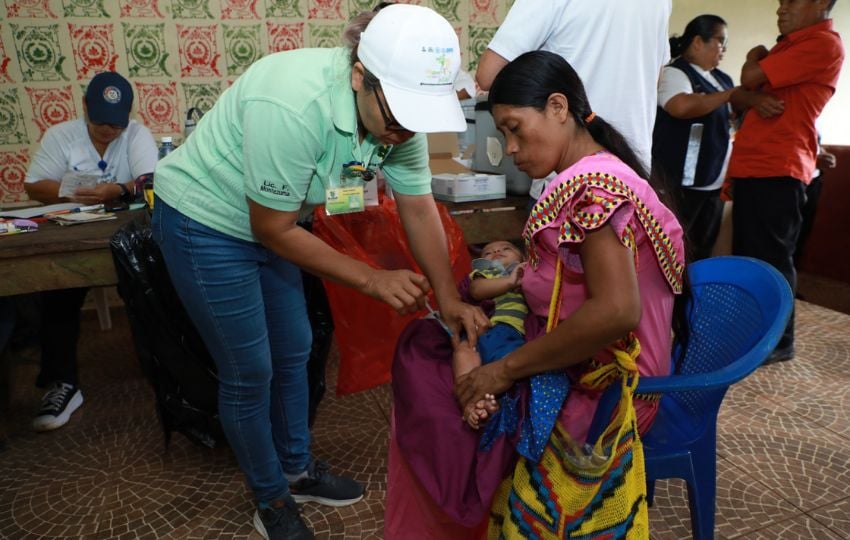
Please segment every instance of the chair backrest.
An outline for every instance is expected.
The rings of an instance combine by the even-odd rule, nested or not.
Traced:
[[[718,407],[728,386],[755,370],[771,352],[780,338],[793,304],[793,299],[787,282],[781,274],[768,264],[752,258],[730,256],[712,258],[696,262],[689,267],[693,299],[689,312],[690,336],[679,374],[706,374],[706,389],[676,392],[674,399],[691,413],[696,415]],[[723,377],[725,384],[712,388],[713,378]]]

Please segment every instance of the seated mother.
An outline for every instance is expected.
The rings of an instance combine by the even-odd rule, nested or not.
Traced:
[[[479,433],[466,427],[460,413],[488,395],[519,390],[518,415],[536,420],[541,409],[551,408],[546,442],[555,424],[580,444],[585,441],[601,393],[578,384],[581,374],[613,360],[612,344],[632,334],[641,344],[636,361],[639,375],[663,375],[671,371],[671,330],[684,329],[683,288],[684,252],[682,228],[646,179],[648,175],[622,136],[592,110],[580,79],[570,65],[558,55],[537,50],[518,57],[498,74],[489,95],[493,117],[518,168],[539,179],[556,170],[559,174],[544,191],[530,215],[523,234],[530,262],[521,283],[531,313],[526,322],[526,344],[502,359],[477,368],[454,381],[451,368],[451,343],[432,320],[414,322],[400,338],[393,369],[394,418],[390,454],[385,538],[476,538],[483,533],[495,490],[523,449],[514,436],[497,438],[488,451],[479,450]],[[647,429],[657,410],[657,402],[638,399],[634,399],[639,430]],[[546,334],[546,323],[555,282],[561,282],[558,325]],[[545,384],[535,390],[535,380],[551,383],[548,401],[538,399],[548,391]]]

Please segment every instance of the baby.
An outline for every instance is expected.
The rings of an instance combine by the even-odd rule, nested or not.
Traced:
[[[490,320],[493,326],[478,338],[477,350],[471,347],[466,340],[461,340],[454,349],[452,365],[455,380],[482,364],[499,360],[525,343],[524,320],[529,310],[520,291],[521,280],[524,266],[524,258],[521,250],[509,241],[500,240],[485,244],[480,258],[473,260],[469,293],[476,300],[492,299],[496,305]],[[464,412],[464,417],[472,429],[478,429],[480,422],[499,409],[495,397],[489,395]]]

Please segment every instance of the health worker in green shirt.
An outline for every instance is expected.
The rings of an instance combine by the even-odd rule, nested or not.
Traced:
[[[356,17],[344,32],[349,48],[303,49],[272,54],[254,63],[219,99],[182,146],[159,162],[155,174],[154,237],[160,246],[176,290],[214,358],[219,376],[219,410],[223,428],[258,503],[253,525],[265,538],[313,538],[297,511],[296,502],[312,501],[340,507],[362,499],[363,486],[351,479],[329,473],[327,466],[310,457],[307,366],[311,345],[311,332],[302,289],[301,269],[348,286],[384,302],[403,315],[423,308],[427,293],[432,287],[444,319],[456,336],[463,330],[473,343],[490,322],[479,308],[463,303],[454,283],[444,233],[431,191],[426,132],[465,131],[466,122],[452,85],[460,66],[459,42],[451,24],[430,8],[399,4]],[[330,213],[357,210],[362,204],[362,182],[374,177],[380,167],[392,190],[413,254],[425,275],[406,270],[378,270],[338,252],[296,224],[317,205],[324,204]]]

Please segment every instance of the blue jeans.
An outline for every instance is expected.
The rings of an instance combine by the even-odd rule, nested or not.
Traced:
[[[307,469],[310,459],[310,435],[308,425],[308,382],[307,369],[312,337],[303,291],[300,269],[257,243],[244,241],[216,231],[189,218],[157,198],[154,206],[153,235],[160,247],[175,289],[216,363],[219,381],[219,411],[223,429],[257,501],[267,502],[288,494],[288,484],[284,474],[297,474]]]

